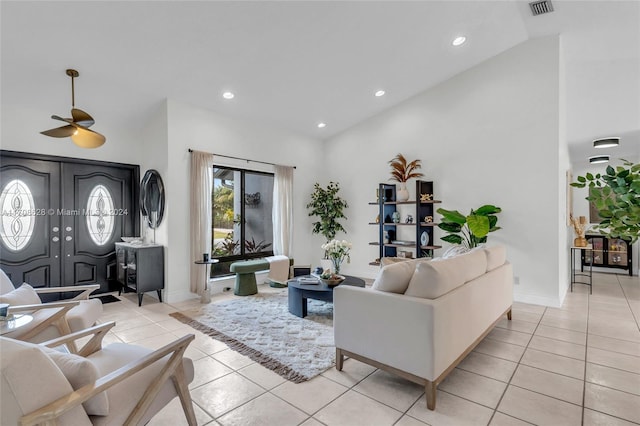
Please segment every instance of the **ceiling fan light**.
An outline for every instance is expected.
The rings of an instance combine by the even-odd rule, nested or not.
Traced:
[[[620,138],[616,137],[609,137],[611,138],[606,138],[598,139],[593,141],[593,147],[596,148],[608,148],[615,147],[619,146],[620,140]]]
[[[610,157],[608,156],[610,155],[602,155],[598,156],[595,156],[589,157],[589,162],[592,164],[596,164],[609,162]]]
[[[77,128],[77,131],[70,137],[73,143],[82,148],[92,149],[93,148],[97,148],[101,146],[106,142],[106,138],[102,135],[93,131],[80,128]]]

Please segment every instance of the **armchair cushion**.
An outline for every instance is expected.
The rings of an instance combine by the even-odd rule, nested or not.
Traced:
[[[102,314],[103,312],[103,307],[102,302],[98,299],[91,299],[89,300],[82,300],[67,313],[66,318],[72,332],[82,330],[90,327],[94,325]]]
[[[23,305],[40,304],[42,303],[39,297],[33,287],[26,283],[23,283],[20,287],[9,292],[4,294],[0,295],[0,302],[5,303],[12,305]]]
[[[477,250],[451,258],[442,260],[437,262],[419,262],[404,295],[430,299],[435,299],[476,278],[486,273],[487,265],[487,257],[483,250]]]
[[[99,371],[90,360],[74,354],[64,353],[42,345],[44,351],[58,367],[61,371],[74,390],[77,390],[90,383],[94,383],[100,376]],[[105,416],[109,414],[109,400],[106,392],[102,392],[82,404],[87,414]]]
[[[0,295],[13,291],[14,289],[13,283],[11,281],[4,271],[0,268]]]
[[[164,364],[163,360],[158,362],[138,372],[107,390],[110,407],[118,407],[117,411],[112,408],[108,417],[92,417],[93,425],[110,425],[123,424],[138,401],[154,378],[158,376]],[[139,359],[153,351],[149,349],[131,344],[113,343],[96,352],[88,357],[97,368],[101,376],[108,374],[129,363]],[[141,420],[140,424],[145,424],[172,399],[177,395],[172,380],[168,379],[163,385],[160,391]],[[192,360],[188,358],[183,358],[183,366],[187,383],[192,382],[194,375],[194,369]]]
[[[36,345],[7,338],[0,336],[0,346],[2,355],[0,359],[1,373],[0,392],[1,396],[0,425],[17,425],[21,417],[72,392],[72,387],[50,358]],[[62,415],[59,419],[59,424],[70,425],[91,425],[90,421],[83,408],[79,406]]]

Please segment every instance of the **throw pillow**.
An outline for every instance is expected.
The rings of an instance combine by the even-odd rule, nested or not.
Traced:
[[[385,266],[380,269],[376,278],[372,286],[372,289],[381,291],[401,294],[405,292],[416,267],[416,260],[410,261],[396,262]]]
[[[43,350],[61,371],[74,390],[77,390],[86,385],[94,382],[100,377],[98,369],[90,360],[74,354],[64,353],[48,347],[42,346]],[[93,415],[106,416],[109,412],[109,404],[108,397],[106,392],[101,392],[92,398],[84,402],[83,406],[88,415]]]
[[[497,268],[503,265],[506,261],[506,247],[499,245],[501,246],[486,247],[484,248],[487,258],[487,272]]]
[[[0,270],[0,295],[8,293],[14,290],[15,289],[12,282],[6,274],[1,268]]]
[[[41,304],[41,301],[38,295],[33,288],[28,283],[23,283],[20,287],[0,296],[0,302],[9,304],[13,306],[18,305],[22,305]]]

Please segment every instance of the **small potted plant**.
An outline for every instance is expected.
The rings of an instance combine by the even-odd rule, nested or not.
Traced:
[[[399,153],[389,162],[391,169],[391,180],[394,180],[400,183],[400,187],[396,192],[396,201],[407,201],[409,198],[409,193],[406,186],[407,181],[412,178],[418,178],[424,176],[423,173],[416,171],[421,168],[421,160],[414,160],[408,163],[403,155]]]

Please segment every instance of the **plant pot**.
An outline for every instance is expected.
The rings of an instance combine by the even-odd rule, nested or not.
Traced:
[[[574,239],[574,246],[577,247],[587,247],[588,243],[588,241],[583,237],[578,237]]]
[[[406,182],[405,184],[404,182],[399,184],[399,186],[396,191],[396,201],[400,201],[401,202],[407,201],[409,198],[409,193],[406,186]]]

